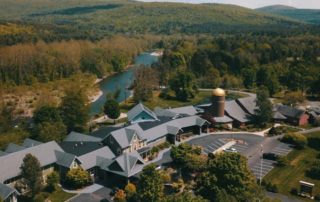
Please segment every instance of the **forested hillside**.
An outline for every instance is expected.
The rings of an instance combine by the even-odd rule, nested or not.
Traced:
[[[291,19],[267,14],[260,13],[256,11],[237,6],[216,4],[198,4],[160,3],[144,3],[120,0],[116,1],[97,0],[63,1],[35,0],[30,1],[24,0],[19,1],[13,0],[0,0],[0,19],[4,22],[14,22],[19,25],[28,26],[32,31],[26,36],[17,33],[14,35],[6,34],[2,34],[0,40],[1,44],[11,44],[15,41],[20,42],[41,39],[47,41],[51,41],[65,39],[80,39],[99,40],[108,35],[121,33],[126,35],[147,34],[169,34],[220,33],[231,33],[271,31],[286,31],[297,28],[302,29],[302,24]]]
[[[276,6],[270,6],[257,9],[257,11],[260,11],[265,13],[276,14],[282,16],[290,17],[291,19],[295,19],[303,22],[315,24],[320,24],[320,10],[318,9],[299,9],[291,7],[279,5],[274,5]]]

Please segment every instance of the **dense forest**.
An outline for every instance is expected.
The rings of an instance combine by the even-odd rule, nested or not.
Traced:
[[[244,35],[236,36],[205,38],[194,40],[179,40],[175,43],[163,44],[165,48],[164,54],[161,61],[155,65],[158,69],[160,73],[161,85],[167,85],[169,77],[180,69],[186,69],[194,74],[197,81],[198,86],[204,88],[209,88],[221,86],[225,88],[240,88],[238,87],[253,88],[262,85],[266,86],[272,95],[282,90],[298,91],[307,92],[311,94],[319,94],[320,74],[320,37],[309,35],[289,37],[259,36]]]
[[[275,14],[292,18],[303,22],[315,24],[320,24],[320,10],[318,9],[299,9],[292,7],[280,5],[277,5],[273,6],[269,6],[257,9],[255,10],[259,11],[272,14]]]
[[[11,46],[0,47],[0,83],[10,83],[18,85],[25,84],[29,85],[35,82],[46,82],[69,77],[77,73],[91,73],[101,78],[108,75],[113,72],[119,72],[130,63],[135,56],[144,50],[152,47],[153,42],[158,37],[139,37],[131,38],[118,36],[107,38],[98,42],[82,41],[78,41],[74,40],[49,43],[42,42],[23,44],[19,44]]]
[[[221,34],[275,32],[286,34],[294,32],[302,32],[315,30],[313,26],[285,17],[268,14],[237,6],[217,4],[199,4],[195,5],[176,3],[146,3],[120,0],[116,1],[109,1],[97,0],[91,1],[85,0],[77,1],[73,0],[69,1],[34,0],[30,1],[0,0],[0,45],[10,45],[21,42],[34,42],[40,40],[47,42],[62,40],[78,39],[95,41],[103,39],[104,37],[116,34],[134,35],[141,34],[161,34],[165,35],[178,34]],[[12,31],[2,31],[1,26]]]

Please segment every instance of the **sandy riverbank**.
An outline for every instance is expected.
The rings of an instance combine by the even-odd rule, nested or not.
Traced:
[[[95,95],[89,96],[89,102],[92,103],[96,101],[103,95],[103,91],[99,89],[99,90]]]

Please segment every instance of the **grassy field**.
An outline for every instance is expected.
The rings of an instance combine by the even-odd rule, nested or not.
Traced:
[[[273,183],[278,185],[279,189],[279,193],[286,194],[284,195],[293,196],[289,193],[293,187],[299,189],[299,181],[301,180],[313,183],[315,184],[314,194],[320,194],[320,180],[315,180],[310,178],[306,176],[306,172],[310,167],[312,163],[318,156],[319,159],[320,149],[320,132],[316,133],[311,133],[306,135],[308,139],[309,143],[307,147],[302,150],[294,150],[290,153],[289,153],[288,157],[290,164],[284,167],[277,167],[272,170],[264,179],[265,181]],[[304,199],[305,201],[309,201],[308,199]]]

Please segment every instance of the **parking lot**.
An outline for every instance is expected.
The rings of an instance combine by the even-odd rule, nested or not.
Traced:
[[[192,140],[187,143],[191,144],[203,146],[203,152],[207,154],[211,153],[226,144],[229,140],[235,140],[237,143],[231,147],[234,148],[240,153],[248,158],[249,162],[249,166],[252,171],[259,180],[261,176],[263,177],[274,168],[276,161],[264,159],[261,161],[262,152],[261,151],[261,145],[263,145],[263,152],[268,153],[273,153],[280,156],[286,156],[292,149],[289,144],[282,143],[275,138],[268,138],[256,136],[248,134],[225,134],[221,135],[212,135]]]
[[[262,178],[271,171],[274,167],[276,163],[276,161],[265,159],[264,158],[261,162],[261,157],[259,162],[258,160],[251,168],[252,171],[256,177],[258,179]],[[280,156],[286,156],[292,149],[290,146],[290,145],[283,143],[279,142],[273,149],[268,151],[269,153],[273,153]]]

